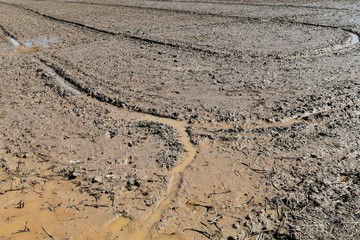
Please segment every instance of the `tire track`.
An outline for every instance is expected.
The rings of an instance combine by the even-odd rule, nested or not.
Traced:
[[[149,0],[147,1],[154,2],[168,2],[175,3],[173,2],[180,3],[191,3],[195,4],[200,3],[210,4],[219,5],[226,5],[247,6],[251,6],[272,7],[276,7],[297,8],[303,8],[321,10],[335,10],[350,11],[354,11],[353,9],[343,8],[322,7],[318,6],[295,5],[287,4],[279,5],[281,4],[262,4],[248,3],[230,2],[226,2],[206,1],[184,1],[178,0],[180,1],[164,0]],[[79,3],[85,3],[80,1],[79,1]],[[67,2],[69,1],[64,1]]]
[[[3,2],[0,2],[0,4],[8,5],[14,7],[24,10],[50,20],[76,27],[94,32],[100,33],[116,37],[123,37],[132,40],[136,42],[153,44],[165,46],[175,48],[193,51],[209,55],[219,55],[226,58],[226,54],[219,52],[209,50],[191,46],[172,43],[143,37],[133,35],[125,33],[117,32],[110,31],[98,28],[85,24],[73,21],[63,19],[59,18],[36,11],[32,9],[21,6],[15,4],[11,4]]]
[[[285,8],[291,8],[302,9],[300,8],[319,10],[352,11],[356,11],[356,10],[344,8],[333,8],[327,7],[311,6],[307,6],[301,5],[301,6],[285,4],[286,5],[266,4],[256,4],[246,3],[224,2],[198,1],[178,1],[156,0],[148,0],[151,2],[157,2],[180,3],[204,4],[224,5],[225,6],[229,5],[238,6],[266,7]],[[204,13],[194,12],[196,11],[183,10],[169,9],[153,7],[145,7],[123,4],[117,4],[93,2],[73,1],[57,1],[69,4],[74,4],[95,5],[102,6],[117,7],[151,10],[171,12],[184,13],[199,15],[218,16],[225,16],[220,14]],[[243,17],[227,15],[226,16],[231,17],[243,18]]]
[[[126,33],[110,31],[74,21],[67,20],[42,13],[33,9],[22,6],[16,4],[0,2],[3,4],[13,6],[51,20],[65,24],[95,32],[117,37],[123,37],[136,42],[153,44],[197,52],[208,55],[216,55],[225,58],[232,56],[239,57],[237,53],[231,53],[221,52],[211,49],[205,49],[200,46],[196,46],[174,42],[164,41]],[[359,39],[359,34],[351,29],[347,29],[329,25],[325,25],[302,22],[300,22],[276,17],[271,19],[267,19],[266,22],[277,24],[284,24],[284,23],[331,29],[339,29],[352,35],[353,39]],[[305,54],[284,56],[283,58],[289,57],[292,58],[316,55],[314,56],[321,55],[324,53],[337,52],[358,43],[354,40],[353,44],[346,43],[332,47],[327,47],[323,49],[319,49],[311,50]],[[66,3],[81,3],[93,5],[115,6],[120,7],[127,7],[139,9],[162,11],[168,11],[180,13],[184,13],[202,15],[201,13],[173,10],[142,7],[114,4],[92,3],[76,2],[60,1]],[[214,14],[204,14],[210,16],[214,16],[228,18],[233,18],[238,20],[255,22],[265,22],[258,18],[230,16]],[[266,56],[270,58],[273,57],[278,58],[275,56]],[[254,58],[256,56],[250,55]]]
[[[8,37],[12,39],[16,39],[13,34],[10,33],[4,26],[0,25],[0,30]]]

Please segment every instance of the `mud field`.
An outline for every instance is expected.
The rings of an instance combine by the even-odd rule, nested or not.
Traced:
[[[0,0],[0,239],[61,239],[176,240],[355,239],[360,239],[360,5],[359,1],[231,0],[181,0],[177,1],[147,0],[118,0],[52,1]]]

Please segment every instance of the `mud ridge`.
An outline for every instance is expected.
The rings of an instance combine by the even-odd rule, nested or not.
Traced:
[[[49,15],[43,14],[39,12],[32,9],[28,8],[15,4],[8,3],[4,2],[0,2],[0,4],[2,4],[19,8],[20,9],[30,12],[45,18],[66,24],[74,25],[75,26],[92,31],[105,34],[115,36],[119,34],[113,32],[101,29],[100,29],[90,26],[80,23],[70,21],[62,19],[57,18]]]
[[[272,22],[284,23],[288,23],[296,25],[300,25],[320,28],[337,29],[349,34],[351,39],[349,43],[348,42],[344,42],[338,45],[331,46],[323,48],[309,50],[304,53],[296,53],[292,56],[288,56],[289,58],[293,58],[309,56],[322,56],[323,54],[330,53],[336,53],[342,50],[349,48],[351,48],[359,43],[360,35],[360,33],[351,29],[347,28],[345,28],[329,25],[316,24],[316,23],[301,22],[290,20],[282,18],[273,18]]]
[[[359,38],[359,35],[360,33],[351,29],[347,28],[344,28],[331,25],[325,25],[313,23],[305,22],[301,22],[285,19],[278,18],[274,20],[277,21],[281,23],[287,23],[285,22],[292,24],[297,24],[307,26],[318,27],[334,29],[339,29],[343,31],[357,35]]]
[[[221,14],[211,13],[202,13],[193,11],[185,10],[167,9],[163,8],[149,7],[145,7],[129,5],[117,4],[96,3],[92,2],[93,3],[88,2],[84,2],[78,1],[80,2],[72,1],[59,1],[64,3],[73,4],[80,4],[95,5],[106,6],[124,8],[136,9],[145,10],[150,10],[162,12],[175,13],[181,13],[185,14],[201,16],[220,17],[224,17],[240,19],[252,19],[248,17],[230,16],[226,16]],[[253,18],[256,19],[258,18]]]
[[[226,141],[232,141],[237,139],[237,136],[251,133],[252,134],[256,134],[270,130],[288,129],[297,126],[307,126],[311,124],[317,123],[317,116],[323,114],[335,114],[346,110],[351,107],[355,107],[359,104],[359,100],[354,100],[350,103],[344,103],[334,107],[324,109],[320,109],[316,111],[299,114],[274,122],[265,122],[261,124],[253,126],[241,126],[233,128],[225,128],[208,131],[204,134],[194,134],[201,137],[211,139],[220,139]],[[222,134],[230,134],[228,135],[220,135]]]
[[[156,2],[187,3],[191,3],[195,4],[200,3],[219,5],[226,5],[243,6],[266,7],[275,7],[282,8],[280,7],[290,8],[294,8],[298,9],[302,8],[309,9],[322,10],[353,11],[355,10],[344,8],[331,8],[327,7],[309,6],[301,6],[291,5],[285,4],[287,5],[264,4],[237,3],[233,2],[222,2],[200,1],[180,1],[160,0],[151,0],[152,2]],[[185,13],[199,15],[219,16],[223,16],[223,15],[207,13],[200,13],[192,11],[182,10],[169,9],[165,9],[153,7],[144,7],[129,5],[118,4],[102,3],[93,2],[73,1],[58,1],[63,2],[71,4],[77,4],[96,5],[103,6],[120,7],[124,7],[136,9],[145,9],[161,11],[165,11],[169,12],[169,11]],[[237,16],[228,16],[231,17],[239,17]]]
[[[0,30],[8,37],[16,40],[16,39],[13,34],[12,34],[7,30],[6,30],[4,26],[0,25]]]
[[[82,92],[96,99],[101,102],[107,103],[120,108],[128,108],[127,104],[121,100],[108,97],[103,94],[96,92],[92,89],[81,85],[77,82],[69,77],[59,68],[49,63],[43,59],[39,59],[41,63],[43,63],[46,67],[50,68],[59,76],[64,79],[64,81],[68,83],[69,85],[73,87],[78,91]]]
[[[49,63],[47,60],[41,59],[38,60],[47,67],[51,68],[54,72],[62,78],[70,85],[74,87],[79,91],[101,102],[105,103],[134,112],[141,114],[145,114],[154,116],[155,117],[165,118],[169,119],[178,120],[178,118],[172,115],[167,115],[156,112],[151,111],[147,111],[141,108],[135,107],[128,104],[122,100],[117,98],[110,97],[95,91],[93,88],[91,88],[84,86],[73,79],[66,74],[64,72],[61,68],[52,63]]]
[[[189,46],[185,46],[177,44],[171,43],[167,43],[162,41],[145,38],[137,36],[129,35],[124,34],[123,36],[130,39],[134,40],[148,43],[161,45],[171,47],[177,48],[190,50],[207,54],[212,55],[219,55],[222,57],[227,57],[230,55],[222,53],[214,51],[203,49],[197,47]]]
[[[297,8],[315,9],[318,10],[338,10],[349,11],[353,11],[352,9],[342,8],[321,7],[317,6],[292,5],[290,4],[279,5],[273,4],[258,4],[244,3],[230,2],[226,2],[206,1],[183,1],[159,0],[151,0],[149,1],[158,2],[167,2],[186,3],[203,3],[207,4],[224,5],[246,6],[251,6],[270,7],[278,7]]]

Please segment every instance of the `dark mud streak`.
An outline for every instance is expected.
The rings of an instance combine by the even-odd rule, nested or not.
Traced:
[[[148,43],[162,45],[177,48],[182,49],[186,49],[190,50],[207,54],[212,55],[220,55],[223,57],[229,56],[227,55],[229,54],[224,54],[219,52],[203,49],[192,46],[186,46],[178,44],[165,42],[157,40],[146,38],[138,36],[123,34],[124,37],[134,40]]]
[[[295,5],[287,4],[282,4],[284,5],[278,4],[262,4],[246,3],[228,2],[224,2],[204,1],[185,1],[159,0],[149,0],[147,1],[154,2],[169,2],[174,3],[172,2],[181,3],[194,3],[192,4],[201,3],[219,5],[226,5],[245,6],[251,6],[270,7],[277,7],[296,8],[303,8],[321,10],[337,10],[350,11],[354,11],[353,9],[341,8],[324,7],[318,6]]]
[[[167,9],[147,7],[143,7],[127,5],[119,4],[111,4],[91,2],[73,1],[60,1],[69,4],[80,4],[95,5],[117,7],[130,8],[146,10],[150,10],[170,12],[190,14],[192,15],[211,16],[239,19],[246,21],[259,22],[263,22],[264,19],[260,18],[252,17],[245,17],[226,15],[221,14],[201,13],[192,11],[182,10]],[[254,6],[267,7],[282,7],[305,8],[309,8],[323,10],[341,10],[356,11],[351,9],[333,8],[327,8],[312,6],[282,5],[263,4],[233,3],[208,2],[184,1],[170,1],[165,0],[164,2],[197,3],[207,3],[225,5],[229,4],[234,5]],[[299,22],[275,17],[271,19],[267,19],[267,21],[276,23],[277,22],[284,23],[297,24],[306,26],[319,27],[325,28],[338,29],[355,34],[359,36],[360,33],[356,32],[351,29],[343,28],[330,25],[315,24],[304,22]],[[180,47],[179,45],[166,43],[161,42],[134,36],[131,36],[124,34],[126,37],[139,40],[160,44],[167,44],[165,45]],[[149,0],[154,1],[162,2],[164,0]],[[209,53],[217,53],[211,51]],[[201,49],[196,48],[197,51]]]
[[[173,115],[175,113],[170,113],[167,115],[152,111],[147,111],[141,108],[136,107],[130,105],[121,99],[109,97],[104,94],[97,92],[92,88],[85,86],[84,86],[73,79],[66,74],[65,74],[63,70],[54,64],[50,63],[47,61],[43,59],[37,59],[46,66],[54,70],[54,72],[62,78],[77,90],[99,101],[100,102],[106,103],[119,108],[127,109],[127,110],[139,113],[151,115],[157,117],[166,118],[175,120],[179,120],[178,119],[177,117]]]
[[[121,100],[108,97],[106,95],[96,92],[91,88],[90,88],[83,86],[76,81],[69,77],[59,68],[47,62],[43,59],[39,59],[42,63],[48,67],[53,69],[55,72],[57,74],[77,90],[86,94],[98,100],[98,101],[107,103],[120,108],[125,108],[126,104]]]
[[[17,40],[17,38],[11,33],[7,30],[6,30],[4,26],[0,25],[0,30],[7,36],[13,39]]]
[[[332,29],[337,29],[350,33],[357,35],[359,37],[360,37],[360,33],[349,28],[345,28],[332,25],[327,25],[312,23],[306,22],[302,22],[285,19],[278,18],[273,21],[277,21],[281,23],[287,23],[301,25],[315,27],[327,28]]]
[[[91,26],[76,22],[66,20],[58,18],[48,15],[41,13],[32,9],[21,6],[20,5],[3,2],[0,2],[0,4],[2,4],[19,8],[20,9],[30,12],[45,18],[66,24],[68,24],[85,29],[92,31],[114,36],[118,35],[118,33],[113,32],[101,29],[96,28]]]
[[[145,43],[155,44],[175,48],[188,50],[202,53],[210,55],[216,55],[220,56],[224,58],[228,57],[232,54],[223,53],[188,45],[184,45],[173,43],[166,42],[148,38],[132,35],[126,33],[122,33],[114,32],[98,28],[81,23],[72,21],[66,20],[42,13],[26,7],[15,4],[2,2],[0,0],[0,4],[2,4],[20,8],[21,9],[32,13],[51,20],[77,27],[91,31],[105,34],[109,35],[114,36],[124,37],[134,41]],[[152,10],[169,12],[184,13],[199,15],[204,15],[221,17],[228,18],[240,19],[244,21],[259,22],[264,22],[259,18],[244,17],[234,16],[229,16],[218,14],[204,14],[195,12],[187,11],[175,10],[152,8],[143,7],[131,6],[116,4],[91,3],[79,2],[75,2],[61,1],[67,3],[75,3],[110,6],[130,8]],[[337,29],[357,35],[359,38],[359,33],[351,29],[347,29],[339,27],[328,25],[315,24],[311,23],[303,22],[299,22],[281,18],[277,18],[267,19],[268,22],[279,23],[285,23],[296,24],[300,25],[333,29]]]
[[[61,2],[69,4],[81,4],[92,5],[107,6],[112,7],[127,8],[132,9],[149,10],[161,12],[174,13],[179,13],[193,15],[201,16],[220,17],[224,17],[240,19],[251,19],[253,18],[246,17],[235,16],[218,14],[214,13],[203,13],[187,10],[182,10],[170,9],[151,7],[145,7],[129,5],[119,4],[96,3],[93,2],[69,1],[59,1]],[[260,18],[254,18],[255,19],[261,20],[260,19]]]
[[[176,1],[164,0],[166,1],[160,0],[149,0],[155,2],[188,3],[197,4],[201,4],[206,3],[204,4],[224,5],[245,6],[264,7],[291,8],[295,8],[299,9],[300,8],[320,10],[355,11],[357,10],[343,8],[335,8],[315,6],[309,6],[299,5],[301,6],[286,4],[282,5],[268,4],[256,4],[246,3],[224,2],[198,1]],[[143,7],[131,5],[118,4],[102,3],[93,2],[73,1],[58,1],[70,4],[75,4],[98,5],[103,6],[120,7],[138,9],[144,9],[160,11],[171,12],[183,13],[199,15],[218,16],[224,16],[220,14],[202,13],[186,10],[167,9],[163,8],[149,7]],[[243,18],[243,17],[229,15],[228,17]]]
[[[32,9],[21,6],[15,4],[11,4],[2,2],[0,4],[3,4],[11,6],[20,8],[21,9],[32,13],[51,20],[77,27],[91,31],[105,34],[109,35],[114,36],[124,37],[137,42],[147,43],[154,44],[182,49],[185,49],[193,51],[207,54],[212,55],[221,55],[222,57],[226,57],[226,54],[221,53],[214,51],[199,48],[191,46],[187,46],[166,42],[156,40],[128,34],[109,31],[107,30],[101,29],[81,23],[76,22],[62,19],[41,13]]]

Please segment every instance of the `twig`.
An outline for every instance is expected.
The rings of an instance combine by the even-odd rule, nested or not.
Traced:
[[[206,195],[206,196],[210,197],[209,196],[221,194],[226,194],[231,192],[231,190],[227,190],[223,192],[215,192],[207,194]]]
[[[200,224],[207,228],[207,229],[211,231],[211,230],[208,226],[208,225],[202,222],[200,222]]]
[[[11,189],[13,188],[9,189],[8,189],[2,192],[0,192],[0,194],[4,194],[8,192],[17,191],[21,191],[26,189],[28,189],[23,187],[21,188],[17,188]]]
[[[99,208],[100,207],[105,207],[105,208],[109,207],[109,205],[103,204],[84,204],[84,206],[89,207]]]
[[[30,230],[27,225],[27,220],[24,225],[24,228],[23,232],[30,232]]]
[[[247,167],[251,170],[257,173],[265,173],[269,171],[262,169],[258,169],[252,168],[249,164],[241,162],[241,164]]]
[[[214,209],[214,207],[210,205],[205,205],[197,203],[193,203],[190,202],[186,203],[194,206],[197,206],[206,208],[207,212],[208,211],[212,209]]]
[[[208,225],[214,224],[215,223],[224,216],[220,215],[217,215],[219,216],[215,217],[215,219],[211,221],[208,221]]]
[[[199,230],[191,228],[188,228],[184,230],[192,231],[196,232],[208,238],[208,239],[212,239],[211,238],[212,235],[204,231]]]
[[[41,224],[41,227],[42,229],[49,238],[54,239],[54,237],[46,231],[46,230]]]
[[[251,198],[243,203],[244,206],[244,204],[248,205],[253,201],[254,197],[253,195]]]

